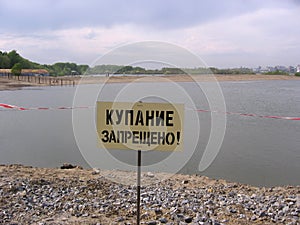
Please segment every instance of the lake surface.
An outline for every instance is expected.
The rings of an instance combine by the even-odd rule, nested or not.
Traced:
[[[300,185],[300,121],[296,121],[235,115],[227,115],[226,133],[219,153],[211,165],[203,172],[199,173],[198,166],[209,137],[211,124],[211,118],[210,113],[198,112],[201,126],[201,133],[197,147],[191,158],[179,172],[191,174],[198,173],[214,178],[222,178],[233,181],[263,186],[284,185]],[[4,103],[26,107],[51,107],[53,110],[39,110],[17,111],[0,109],[0,164],[18,163],[42,167],[57,167],[66,162],[89,167],[88,163],[84,159],[77,146],[73,132],[72,121],[72,110],[57,110],[56,107],[67,106],[72,106],[75,91],[75,87],[47,87],[43,88],[27,88],[16,91],[0,91],[0,103]],[[300,81],[243,81],[239,82],[220,82],[228,112],[243,113],[251,113],[259,115],[300,117]],[[179,84],[187,90],[189,94],[195,101],[197,108],[202,109],[209,109],[207,101],[203,95],[189,82]],[[111,155],[118,157],[130,164],[135,165],[135,153],[126,151],[116,152]],[[124,84],[110,84],[105,87],[104,94],[111,97],[120,90]],[[145,165],[155,163],[158,158],[167,156],[160,153],[145,153],[144,160]],[[144,88],[164,88],[168,83],[157,83],[153,84],[139,83]]]

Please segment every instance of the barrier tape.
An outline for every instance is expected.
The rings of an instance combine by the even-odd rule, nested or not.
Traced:
[[[272,119],[280,119],[289,120],[300,121],[300,117],[295,117],[275,116],[270,116],[260,115],[249,113],[245,113],[225,112],[215,111],[200,109],[196,109],[197,112],[217,113],[218,113],[230,115],[236,115],[250,117],[254,117]],[[84,109],[95,108],[92,106],[72,107],[58,107],[54,108],[48,107],[36,107],[26,108],[8,104],[2,103],[0,103],[0,107],[7,109],[14,110],[22,111],[27,110],[58,110],[77,109]],[[8,111],[6,110],[1,110],[0,108],[0,111]]]
[[[34,107],[26,108],[13,105],[8,104],[0,103],[0,107],[8,109],[21,111],[28,110],[57,110],[74,109],[85,109],[94,108],[92,107],[87,106],[77,107],[58,107],[54,108],[48,107]],[[5,110],[0,110],[0,111],[4,111]],[[6,109],[5,111],[7,111]]]
[[[196,109],[196,111],[201,112],[219,113],[230,115],[235,115],[251,117],[267,118],[270,119],[277,119],[294,120],[300,120],[300,117],[293,117],[277,116],[270,116],[260,115],[249,113],[243,113],[227,112],[212,111],[208,110]]]

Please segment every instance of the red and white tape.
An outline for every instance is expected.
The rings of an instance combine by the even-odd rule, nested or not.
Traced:
[[[31,107],[27,108],[3,103],[0,103],[0,112],[4,110],[1,110],[1,108],[22,111],[27,110],[57,110],[76,109],[84,109],[95,108],[92,106],[70,107],[54,107],[56,108],[50,107]],[[200,109],[196,109],[197,112],[217,113],[218,113],[230,115],[237,115],[241,116],[254,117],[272,119],[280,119],[289,120],[300,121],[300,117],[296,117],[276,116],[272,116],[260,115],[249,113],[245,113],[227,112],[223,112],[215,111]]]
[[[230,115],[235,115],[251,117],[267,118],[270,119],[276,119],[293,120],[300,120],[300,117],[294,117],[278,116],[272,116],[260,115],[249,113],[242,113],[230,112],[226,112],[212,111],[208,110],[196,109],[196,111],[201,112],[218,113]]]
[[[30,108],[21,107],[13,105],[8,104],[0,103],[0,108],[2,108],[14,110],[19,110],[17,111],[22,110],[20,111],[29,110],[57,110],[74,109],[83,109],[94,108],[92,107],[87,106],[75,107],[55,107],[57,108],[49,107],[28,107]]]

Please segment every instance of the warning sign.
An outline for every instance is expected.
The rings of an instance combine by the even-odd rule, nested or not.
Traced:
[[[97,102],[97,126],[98,138],[101,145],[108,149],[119,149],[142,150],[178,151],[183,150],[183,130],[184,108],[184,104],[154,103],[143,103],[139,102],[135,103],[121,102],[101,102]]]

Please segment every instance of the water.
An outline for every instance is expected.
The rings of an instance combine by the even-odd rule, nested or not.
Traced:
[[[294,121],[232,115],[228,115],[226,131],[220,152],[210,167],[201,174],[216,178],[223,178],[228,180],[257,185],[271,186],[276,185],[300,185],[300,121]],[[19,163],[42,167],[57,167],[63,163],[67,162],[88,167],[77,146],[74,138],[72,124],[72,110],[46,110],[12,111],[0,111],[0,150],[0,163],[4,164]],[[253,81],[249,82],[220,82],[225,99],[228,112],[251,113],[262,115],[291,116],[300,116],[300,81]],[[42,106],[55,108],[62,106],[72,106],[75,87],[47,87],[43,88],[27,88],[16,91],[0,91],[0,102],[27,107],[38,107]],[[199,173],[198,166],[210,133],[210,113],[199,113],[201,128],[201,136],[196,150],[190,161],[180,172],[192,174]],[[191,83],[181,83],[182,86],[188,89],[189,93],[196,101],[197,107],[205,110],[208,106],[203,95],[199,94]],[[135,153],[126,151],[112,153],[115,157],[120,157],[128,163],[135,163]],[[167,157],[160,153],[146,153],[144,159],[144,164],[154,163],[158,157]],[[106,87],[109,95],[121,88],[123,84],[111,84]],[[145,87],[163,88],[166,83],[154,84],[141,84]]]

